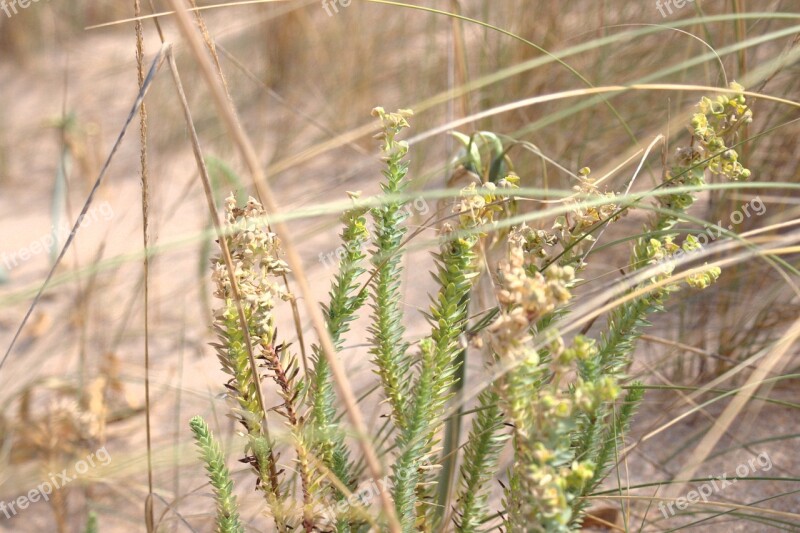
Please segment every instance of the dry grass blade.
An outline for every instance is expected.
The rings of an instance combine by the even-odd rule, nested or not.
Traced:
[[[691,462],[685,465],[677,476],[677,479],[689,479],[693,477],[699,467],[711,453],[722,437],[736,420],[753,395],[758,391],[758,386],[774,368],[778,366],[787,354],[796,344],[800,335],[800,320],[799,318],[775,345],[771,352],[758,366],[749,377],[746,383],[720,416],[716,420],[710,431],[703,438],[691,456]],[[680,494],[684,486],[681,482],[670,486],[668,490],[668,495],[675,495]],[[787,359],[783,364],[789,364]]]
[[[11,342],[0,362],[0,370],[12,352],[20,334],[29,320],[34,309],[38,303],[75,237],[80,226],[82,220],[89,210],[96,194],[103,182],[112,161],[117,152],[128,129],[143,102],[149,88],[156,74],[165,60],[166,48],[163,46],[153,61],[143,84],[123,126],[93,186],[73,227],[56,260],[53,264],[41,286],[38,290],[20,325],[16,330]]]

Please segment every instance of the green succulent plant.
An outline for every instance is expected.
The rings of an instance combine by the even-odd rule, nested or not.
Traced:
[[[617,193],[602,191],[587,167],[579,172],[575,195],[565,200],[567,214],[554,219],[549,229],[517,224],[503,232],[518,182],[497,135],[456,136],[464,145],[465,169],[488,177],[461,189],[438,231],[438,247],[433,263],[435,290],[426,314],[429,331],[414,343],[406,336],[401,283],[406,236],[407,143],[399,139],[413,113],[406,110],[391,113],[377,107],[373,113],[381,122],[380,147],[385,167],[378,205],[369,205],[353,192],[352,205],[341,217],[343,250],[323,314],[336,350],[342,350],[350,323],[366,313],[369,320],[369,351],[386,423],[374,439],[391,471],[374,489],[390,491],[402,532],[456,530],[477,533],[501,525],[508,531],[561,533],[580,529],[589,496],[606,477],[644,390],[626,377],[635,345],[652,314],[663,310],[666,299],[683,284],[673,278],[671,255],[679,248],[691,252],[698,244],[690,236],[679,246],[675,226],[695,200],[695,193],[684,189],[661,195],[653,216],[634,243],[625,294],[634,295],[611,310],[600,335],[562,335],[597,229],[620,218],[632,205],[622,205]],[[214,262],[214,281],[223,306],[216,311],[217,353],[229,380],[226,385],[233,412],[247,439],[244,461],[252,466],[277,530],[354,532],[389,528],[358,487],[365,474],[361,462],[353,457],[326,359],[315,345],[308,375],[303,375],[287,345],[276,337],[274,307],[292,297],[279,277],[288,273],[277,239],[264,224],[264,208],[252,198],[241,208],[232,196],[227,202],[227,243],[236,267],[233,280],[221,259]],[[731,145],[741,125],[752,119],[740,86],[733,84],[734,96],[702,100],[690,124],[691,142],[680,151],[659,189],[701,184],[711,175],[743,180],[749,176]],[[239,531],[235,499],[223,456],[201,419],[191,421],[218,500],[218,526],[221,531]],[[449,431],[469,418],[454,399],[468,377],[463,367],[467,350],[482,354],[487,372],[474,398],[469,431],[463,443]],[[277,414],[288,428],[294,475],[277,466],[278,442],[267,432],[266,421]],[[482,279],[491,280],[496,306],[488,312],[472,315],[473,298]],[[719,268],[705,266],[684,277],[691,288],[705,288],[720,276]],[[232,283],[239,287],[252,346],[247,346],[232,296]],[[268,411],[260,401],[259,388],[269,379],[282,403]],[[485,254],[488,235],[501,236],[502,257],[493,265]],[[254,374],[247,352],[252,349],[259,366]],[[511,462],[501,465],[502,450],[509,450]]]

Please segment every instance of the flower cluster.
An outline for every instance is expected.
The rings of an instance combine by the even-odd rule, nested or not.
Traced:
[[[666,174],[666,182],[672,187],[687,186],[700,186],[704,184],[706,171],[735,181],[748,179],[752,173],[738,161],[739,156],[737,152],[726,144],[726,139],[734,139],[739,128],[752,121],[752,112],[747,106],[742,86],[734,82],[730,87],[738,93],[732,98],[721,94],[714,101],[704,96],[698,105],[699,112],[694,114],[690,124],[693,140],[691,145],[678,149],[676,165]],[[660,202],[666,208],[676,210],[684,210],[691,206],[694,201],[693,192],[687,191],[661,197]]]
[[[721,269],[715,266],[711,267],[706,264],[705,266],[687,277],[686,281],[689,286],[698,289],[703,289],[714,283],[721,274]],[[702,248],[697,238],[692,235],[688,235],[682,246],[683,251],[687,253],[693,252]]]
[[[578,203],[572,211],[575,224],[575,230],[585,230],[591,227],[598,222],[611,218],[618,209],[618,207],[613,201],[617,194],[610,192],[601,192],[598,186],[595,178],[590,177],[590,168],[584,167],[579,172],[579,184],[572,188],[578,193],[578,200],[607,200],[607,203],[603,203],[599,205],[582,206]]]
[[[566,201],[571,208],[567,215],[557,217],[553,226],[564,249],[570,251],[563,256],[560,264],[565,265],[573,264],[578,269],[583,267],[581,257],[596,239],[589,231],[597,224],[603,222],[612,222],[620,218],[619,206],[615,202],[616,194],[612,192],[602,192],[598,186],[596,179],[590,177],[590,170],[587,166],[579,170],[578,185],[573,187],[576,193]]]
[[[228,232],[226,239],[233,263],[235,280],[243,303],[251,315],[263,319],[256,323],[257,328],[250,333],[259,337],[265,336],[264,340],[270,343],[273,328],[271,312],[277,300],[289,300],[291,296],[282,284],[277,282],[278,278],[288,271],[288,266],[280,257],[281,252],[279,239],[275,234],[263,229],[266,219],[266,213],[260,203],[251,196],[244,208],[237,207],[235,198],[232,194],[226,200],[226,212]],[[217,313],[235,313],[236,309],[231,303],[232,293],[230,276],[225,262],[219,257],[213,266],[212,279],[216,289],[213,295],[227,302],[225,306]]]
[[[701,246],[697,238],[689,234],[682,245],[675,244],[673,235],[667,235],[661,240],[651,238],[646,245],[644,259],[647,265],[657,267],[654,275],[649,278],[654,283],[671,277],[675,267],[674,257],[679,253],[689,253],[699,250]],[[689,286],[698,289],[706,288],[717,280],[722,270],[718,267],[710,267],[706,264],[696,272],[687,276],[686,281]],[[675,287],[667,286],[667,290]]]
[[[691,122],[693,133],[704,149],[699,153],[700,157],[709,157],[708,170],[715,174],[721,174],[732,180],[740,180],[750,178],[751,172],[738,162],[738,155],[736,151],[727,147],[725,141],[725,137],[729,136],[744,124],[752,123],[752,112],[746,104],[746,99],[743,93],[744,89],[740,84],[733,82],[729,88],[736,93],[732,98],[726,95],[718,95],[714,101],[704,96],[698,106],[700,111],[694,115]]]
[[[692,144],[677,150],[676,163],[665,176],[665,185],[669,187],[694,186],[704,186],[706,173],[718,174],[732,180],[747,179],[752,174],[739,163],[737,152],[726,145],[726,139],[734,139],[740,126],[752,122],[752,111],[747,107],[742,85],[731,83],[731,89],[737,92],[732,98],[722,94],[714,100],[704,97],[698,105],[699,111],[693,116],[690,127],[693,134]],[[681,248],[673,241],[676,235],[668,233],[660,238],[648,237],[640,240],[634,251],[633,264],[639,268],[654,265],[661,265],[656,278],[670,275],[675,265],[668,259]],[[656,216],[648,231],[664,232],[672,229],[680,221],[679,213],[687,210],[694,204],[696,192],[691,191],[681,191],[658,197],[660,204],[668,210]],[[687,278],[687,283],[693,288],[704,288],[713,283],[721,273],[719,267],[705,267]],[[696,239],[688,235],[682,247],[686,253],[698,248]]]
[[[526,255],[524,251],[525,237],[515,229],[509,237],[509,250],[507,259],[500,265],[497,297],[503,311],[490,328],[491,338],[496,352],[512,355],[531,338],[529,331],[531,326],[569,300],[570,296],[568,285],[574,278],[574,269],[570,267],[560,267],[554,264],[543,273],[537,271],[533,272],[526,268]]]
[[[381,149],[383,154],[382,160],[386,162],[398,161],[404,157],[408,152],[409,147],[407,141],[397,141],[396,136],[404,129],[410,127],[407,119],[413,115],[413,111],[408,109],[401,109],[392,113],[388,113],[381,107],[377,107],[372,110],[372,116],[380,119],[383,126],[381,132],[375,135],[375,138],[383,142]]]
[[[538,322],[555,314],[571,297],[569,289],[575,274],[573,267],[549,266],[543,273],[526,268],[525,248],[535,234],[526,228],[511,230],[508,255],[500,267],[497,294],[501,313],[489,329],[490,343],[498,363],[508,370],[495,384],[503,409],[514,430],[515,463],[506,497],[508,530],[524,530],[533,523],[542,531],[568,531],[573,515],[573,502],[584,486],[596,474],[593,462],[572,456],[572,437],[581,416],[588,416],[602,404],[613,401],[619,393],[616,380],[608,375],[592,381],[576,377],[576,365],[594,365],[598,352],[593,341],[578,336],[568,348],[554,327],[538,333],[538,340],[533,335]],[[534,340],[545,346],[539,351],[533,346]]]
[[[721,268],[714,266],[710,267],[706,266],[700,270],[690,275],[686,279],[687,284],[691,287],[698,289],[703,289],[709,286],[715,282],[721,274]]]
[[[493,222],[495,213],[503,212],[502,206],[496,203],[498,198],[497,193],[497,186],[491,182],[483,184],[479,187],[473,182],[461,190],[459,199],[453,207],[453,213],[459,215],[459,221],[462,228],[478,227]]]
[[[542,262],[551,256],[552,249],[559,241],[559,237],[553,233],[540,229],[535,229],[524,224],[517,229],[517,236],[522,239],[521,243],[525,258],[525,266],[528,271],[538,270]]]

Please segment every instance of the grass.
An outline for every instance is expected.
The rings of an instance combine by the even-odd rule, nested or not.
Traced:
[[[791,3],[695,2],[664,20],[650,3],[592,2],[537,3],[532,24],[529,2],[413,4],[358,1],[329,18],[315,1],[235,5],[142,21],[140,84],[160,46],[159,31],[172,44],[149,86],[143,156],[130,130],[112,156],[97,194],[114,199],[115,217],[107,226],[82,228],[54,264],[46,252],[0,274],[0,320],[7,345],[28,308],[31,316],[0,370],[3,398],[0,500],[9,501],[105,444],[114,461],[52,497],[50,514],[21,512],[2,526],[20,530],[392,530],[573,530],[580,521],[616,530],[667,531],[702,527],[749,531],[791,530],[798,526],[793,381],[797,379],[797,156],[797,15]],[[0,209],[4,210],[3,253],[27,246],[58,212],[74,222],[135,99],[136,37],[131,21],[84,31],[86,26],[132,17],[134,4],[40,3],[0,23],[1,68],[16,67],[23,82],[6,84],[1,95],[14,104],[0,114]],[[227,295],[223,322],[211,315],[209,259],[223,242],[216,279],[236,277],[237,234],[217,218],[231,189],[242,203],[252,194],[265,209],[255,228],[281,241],[273,250],[285,262],[263,286],[244,275],[244,286],[271,293],[275,306],[251,308],[253,299]],[[715,127],[735,160],[692,117],[700,97],[738,99],[733,80],[743,83],[754,122]],[[749,471],[732,486],[667,518],[660,509],[699,485],[767,451],[774,467],[768,472]],[[375,103],[414,110],[413,117],[378,112],[382,125],[366,118]],[[212,478],[205,480],[187,422],[192,421]],[[662,256],[687,248],[672,271],[660,270]],[[164,11],[184,3],[140,2],[141,12]],[[764,213],[730,220],[757,197]],[[341,245],[344,253],[331,268],[316,261]],[[753,174],[747,181],[730,181],[742,172],[725,162],[742,162]],[[383,162],[376,161],[373,135],[382,131]],[[147,196],[134,178],[146,160]],[[43,108],[38,124],[15,109]],[[719,237],[692,251],[706,229]]]

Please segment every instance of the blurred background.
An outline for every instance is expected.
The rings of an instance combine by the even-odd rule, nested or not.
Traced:
[[[756,119],[746,133],[752,138],[739,152],[760,187],[705,192],[690,214],[713,225],[759,197],[765,209],[733,225],[738,233],[769,227],[758,243],[796,231],[789,222],[797,220],[800,195],[779,183],[798,183],[800,8],[798,1],[461,0],[415,1],[413,6],[392,2],[312,0],[226,3],[198,2],[242,123],[252,139],[305,262],[310,283],[323,301],[334,269],[338,212],[349,191],[379,192],[380,167],[370,111],[375,106],[415,110],[410,132],[412,192],[420,195],[408,224],[420,229],[439,208],[430,193],[454,185],[452,162],[460,146],[448,132],[493,131],[500,136],[523,186],[570,191],[579,168],[589,165],[611,191],[624,192],[648,145],[663,134],[669,154],[688,139],[686,124],[702,92],[687,86],[723,87],[734,79],[752,91],[786,100],[751,99]],[[130,126],[81,227],[0,372],[0,501],[9,502],[102,447],[109,455],[46,501],[0,518],[0,531],[83,531],[95,517],[101,531],[145,531],[144,507],[148,489],[144,404],[144,290],[140,145],[138,117]],[[133,0],[42,0],[30,3],[0,0],[0,344],[5,352],[62,246],[126,121],[138,91]],[[228,444],[235,436],[221,395],[223,380],[212,348],[209,262],[215,251],[211,222],[176,91],[167,68],[160,69],[146,97],[150,251],[149,337],[154,503],[160,531],[210,531],[214,504],[191,442],[187,419],[202,413]],[[673,530],[727,509],[667,522],[653,504],[654,487],[628,490],[628,486],[671,479],[692,461],[691,452],[731,399],[721,394],[743,384],[800,314],[797,279],[761,257],[746,257],[726,267],[719,283],[704,292],[679,291],[640,343],[633,374],[651,386],[628,441],[633,446],[608,487],[622,487],[629,500],[597,501],[612,522],[647,531]],[[800,529],[798,442],[797,345],[791,344],[748,404],[695,476],[721,475],[760,453],[768,453],[775,469],[757,475],[792,478],[794,483],[751,479],[714,496],[733,505],[725,515],[693,527],[701,531],[767,531]],[[145,70],[162,47],[158,27],[173,48],[220,206],[228,193],[254,194],[254,186],[164,1],[142,2],[143,21]],[[585,276],[587,293],[608,287],[627,263],[631,244],[623,238],[639,231],[648,212],[633,212],[606,232]],[[433,232],[426,230],[407,256],[405,295],[410,338],[425,328],[416,311],[427,308]],[[356,325],[344,361],[358,393],[364,393],[372,373]],[[656,144],[632,190],[647,190],[661,181],[663,144]],[[249,482],[240,485],[243,515],[255,530],[270,530]],[[589,94],[590,87],[666,84],[686,86]],[[279,331],[297,343],[290,309],[285,309]],[[373,425],[381,422],[369,399],[364,408]],[[525,99],[555,94],[545,102],[525,103]],[[483,366],[476,360],[469,370],[479,377]],[[798,254],[781,258],[797,268]],[[520,209],[535,211],[537,203],[527,201]],[[475,116],[507,104],[509,109]],[[303,315],[306,336],[314,337]]]

